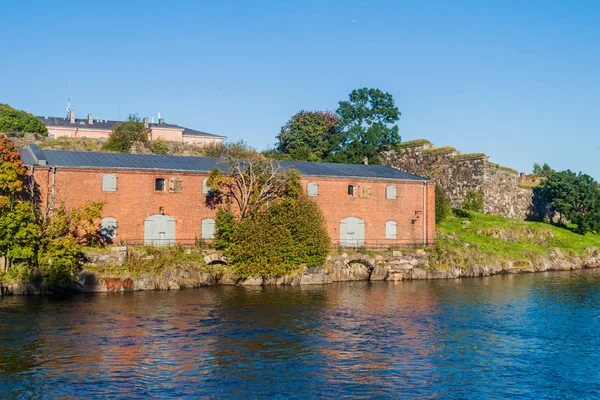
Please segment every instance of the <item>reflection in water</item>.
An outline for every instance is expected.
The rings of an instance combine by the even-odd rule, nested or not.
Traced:
[[[253,288],[219,287],[176,292],[152,292],[77,296],[69,299],[12,297],[0,300],[0,387],[3,397],[81,398],[114,396],[139,398],[225,397],[409,397],[477,398],[500,397],[538,398],[543,397],[599,397],[599,336],[600,275],[595,270],[445,281],[350,283],[294,288]]]

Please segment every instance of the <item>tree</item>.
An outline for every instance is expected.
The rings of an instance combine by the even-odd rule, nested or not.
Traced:
[[[533,167],[533,173],[538,176],[541,177],[547,178],[551,173],[555,172],[548,164],[544,163],[543,166],[539,166],[541,165],[537,163],[535,163]]]
[[[282,127],[278,136],[276,147],[277,151],[283,154],[289,155],[291,160],[306,161],[321,161],[327,158],[332,151],[339,147],[343,138],[339,129],[339,117],[335,114],[328,111],[306,111],[302,110],[296,114]]]
[[[340,126],[344,133],[344,139],[335,153],[330,156],[330,161],[339,162],[358,163],[363,162],[366,156],[369,163],[376,164],[381,163],[378,155],[381,151],[391,148],[395,145],[400,143],[401,139],[398,132],[398,127],[394,124],[399,120],[400,112],[394,104],[393,96],[378,89],[360,88],[362,89],[353,90],[349,96],[349,100],[340,102],[337,111],[340,121]]]
[[[43,210],[32,190],[35,186],[22,162],[13,142],[5,138],[0,138],[0,265],[0,283],[3,274],[9,270],[15,270],[24,281],[36,274],[42,277],[51,290],[65,290],[71,288],[81,264],[82,258],[81,244],[100,241],[100,229],[99,222],[103,204],[91,201],[80,208],[67,210],[62,206],[49,210]]]
[[[0,132],[11,133],[17,132],[20,133],[38,133],[47,136],[48,132],[44,123],[31,114],[21,110],[17,110],[6,104],[0,104]]]
[[[125,153],[129,152],[134,142],[138,142],[147,143],[148,139],[148,135],[142,122],[137,121],[130,116],[130,120],[115,124],[107,141],[103,146],[103,150],[114,151]]]
[[[235,209],[239,207],[237,202],[228,204],[217,212],[216,229],[216,242],[230,260],[238,277],[260,276],[265,277],[288,274],[302,265],[321,265],[325,260],[330,244],[324,217],[318,206],[302,191],[299,174],[294,170],[282,171],[276,170],[280,177],[275,180],[281,184],[267,202],[255,203],[251,212],[234,214]],[[230,191],[226,185],[214,189]],[[259,183],[255,194],[261,193],[260,186],[264,183]],[[269,182],[268,176],[258,182]],[[213,180],[213,184],[217,182],[226,182],[223,180]],[[270,175],[272,170],[270,168],[266,174]],[[225,175],[233,173],[227,171]]]
[[[464,197],[463,202],[461,208],[464,210],[479,212],[483,212],[484,199],[483,198],[483,193],[481,190],[469,189]]]
[[[239,220],[243,219],[248,215],[254,215],[259,211],[270,201],[279,197],[285,189],[287,177],[282,172],[277,162],[268,160],[262,156],[258,155],[247,160],[242,160],[231,157],[226,157],[227,173],[215,168],[209,175],[207,185],[215,194],[216,199],[210,200],[219,203],[234,204]]]
[[[439,223],[445,219],[451,213],[452,209],[447,197],[444,191],[439,184],[436,184],[435,193],[435,219],[436,223]]]
[[[587,232],[600,232],[600,193],[598,190],[598,183],[590,176],[581,172],[577,174],[569,170],[558,172],[554,171],[550,172],[537,189],[537,194],[550,205],[551,210],[559,213],[567,220],[577,225],[576,232],[583,234]]]

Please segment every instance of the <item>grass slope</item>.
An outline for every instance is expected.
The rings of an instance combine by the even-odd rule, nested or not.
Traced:
[[[584,254],[587,247],[600,247],[600,236],[592,234],[582,235],[574,233],[568,229],[539,222],[532,222],[510,219],[473,212],[471,218],[449,217],[437,226],[438,240],[435,249],[437,261],[435,267],[453,266],[464,266],[475,263],[498,262],[534,263],[542,257],[548,255],[551,249],[555,247],[560,249],[568,258]]]

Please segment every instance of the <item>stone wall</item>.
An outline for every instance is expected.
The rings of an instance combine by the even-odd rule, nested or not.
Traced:
[[[479,191],[483,193],[484,205],[484,212],[509,218],[526,219],[532,215],[532,190],[518,187],[519,177],[517,172],[490,163],[489,157],[482,153],[470,154],[462,154],[457,150],[451,147],[437,148],[431,143],[425,141],[405,142],[400,152],[392,151],[383,153],[385,164],[394,168],[434,180],[442,187],[454,208],[460,208],[468,191]]]

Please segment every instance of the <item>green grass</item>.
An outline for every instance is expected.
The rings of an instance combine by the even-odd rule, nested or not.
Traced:
[[[534,263],[548,254],[551,248],[557,247],[568,257],[583,255],[586,247],[600,247],[600,236],[592,234],[582,235],[577,234],[568,229],[539,222],[532,222],[510,219],[478,213],[472,213],[472,218],[449,217],[437,226],[438,240],[435,249],[438,267],[451,265],[464,266],[475,263],[497,262],[512,262]]]
[[[400,149],[410,147],[415,147],[422,146],[426,144],[431,144],[431,142],[425,139],[419,139],[415,140],[403,142],[396,146]]]
[[[433,155],[437,155],[450,153],[458,151],[453,147],[449,146],[443,146],[445,147],[427,149],[423,151],[423,154],[428,156]]]
[[[80,150],[85,151],[101,151],[102,147],[102,141],[97,139],[75,138],[63,138],[65,137],[56,139],[44,141],[37,146],[42,149],[67,148],[74,151]]]
[[[452,159],[456,161],[466,160],[479,159],[487,157],[486,154],[482,153],[469,153],[467,154],[461,154],[457,155]]]
[[[501,165],[496,163],[490,163],[490,166],[497,169],[510,173],[519,175],[518,174],[520,173],[517,170],[507,167]]]

